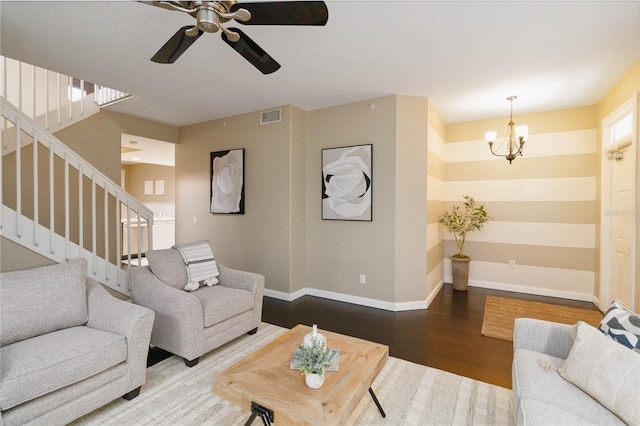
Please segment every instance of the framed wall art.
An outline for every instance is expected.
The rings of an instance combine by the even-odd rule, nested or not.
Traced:
[[[372,221],[372,144],[334,148],[322,149],[322,219],[333,220]]]
[[[210,180],[211,184],[210,189],[210,213],[235,214],[244,214],[244,149],[234,149],[223,151],[211,152],[210,161]]]

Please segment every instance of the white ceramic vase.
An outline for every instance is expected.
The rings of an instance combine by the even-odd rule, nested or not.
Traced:
[[[312,389],[318,389],[323,385],[324,381],[324,374],[311,373],[307,373],[306,375],[305,373],[305,381],[307,386]]]

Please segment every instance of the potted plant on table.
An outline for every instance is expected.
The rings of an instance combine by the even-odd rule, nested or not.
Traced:
[[[317,389],[321,387],[324,381],[324,374],[326,370],[332,363],[332,351],[326,348],[326,340],[313,336],[309,345],[299,344],[295,356],[299,361],[299,369],[305,376],[305,381],[308,387],[313,389]]]
[[[466,195],[463,197],[465,201],[462,207],[458,206],[452,207],[451,211],[446,211],[439,217],[438,221],[449,231],[453,233],[458,252],[451,257],[452,265],[453,288],[457,290],[467,291],[468,287],[469,266],[470,257],[462,253],[466,238],[467,231],[468,232],[482,229],[483,224],[491,219],[483,205],[477,205],[473,197]]]

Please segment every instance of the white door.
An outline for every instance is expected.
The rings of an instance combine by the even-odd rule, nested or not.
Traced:
[[[634,160],[630,146],[612,156],[611,163],[611,203],[610,266],[611,299],[620,301],[629,307],[633,305],[633,271],[634,265],[632,252],[634,233],[634,198],[633,194],[634,176]]]

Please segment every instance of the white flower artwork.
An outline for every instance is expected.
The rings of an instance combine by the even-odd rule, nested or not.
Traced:
[[[220,151],[211,153],[211,182],[210,213],[227,213],[244,214],[244,194],[243,190],[244,180],[244,149],[233,149],[235,150]]]
[[[372,144],[347,147],[322,149],[322,219],[366,221],[372,221]]]

